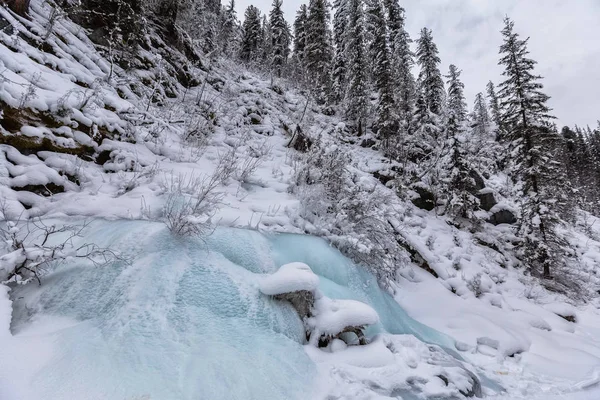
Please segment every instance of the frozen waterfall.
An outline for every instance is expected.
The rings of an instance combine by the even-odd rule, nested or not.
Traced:
[[[261,278],[289,262],[307,263],[319,277],[319,289],[330,298],[358,300],[373,306],[381,320],[366,332],[371,336],[380,333],[413,335],[421,341],[438,345],[452,352],[454,340],[411,319],[393,299],[379,288],[374,278],[318,238],[288,234],[266,236],[254,231],[220,228],[207,239],[175,238],[160,224],[136,221],[94,221],[88,230],[85,241],[112,248],[129,257],[132,262],[99,267],[75,263],[58,266],[44,277],[41,288],[34,284],[13,289],[13,338],[19,351],[15,351],[13,362],[29,374],[27,387],[13,388],[18,398],[139,400],[228,399],[302,399],[317,398],[321,389],[319,370],[303,346],[305,340],[302,322],[292,307],[261,294],[257,286]],[[27,367],[31,354],[42,353],[41,360]]]

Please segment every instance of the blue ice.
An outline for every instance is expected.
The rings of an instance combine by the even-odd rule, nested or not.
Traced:
[[[321,290],[329,297],[361,300],[373,306],[382,320],[371,332],[409,333],[426,342],[452,347],[451,339],[411,319],[393,299],[379,288],[374,277],[352,263],[324,241],[314,237],[283,234],[266,236],[254,231],[221,228],[204,240],[193,238],[175,238],[160,224],[137,221],[94,221],[84,241],[110,247],[133,259],[131,263],[118,262],[104,267],[94,267],[81,262],[56,266],[44,279],[41,287],[31,285],[13,290],[14,308],[13,330],[16,335],[32,327],[39,316],[71,318],[76,323],[51,334],[54,350],[51,361],[36,374],[31,384],[36,398],[61,399],[159,400],[220,399],[310,399],[316,378],[316,368],[303,349],[304,330],[301,321],[291,307],[261,295],[257,287],[261,274],[274,272],[282,264],[294,261],[306,262],[321,278]]]

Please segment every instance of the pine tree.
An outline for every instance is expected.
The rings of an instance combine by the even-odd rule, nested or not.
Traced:
[[[418,84],[418,95],[415,114],[412,123],[414,127],[407,139],[405,147],[411,161],[419,163],[421,168],[425,170],[429,168],[423,163],[424,159],[441,150],[441,134],[443,130],[443,117],[445,93],[444,84],[439,68],[440,60],[437,47],[433,41],[430,29],[423,28],[421,36],[417,42],[417,58],[420,69]]]
[[[528,57],[527,43],[529,39],[522,40],[514,30],[514,23],[507,17],[502,31],[503,43],[500,48],[501,57],[499,64],[505,67],[503,74],[505,80],[500,84],[498,94],[501,113],[500,121],[505,132],[503,138],[513,159],[509,173],[520,185],[522,193],[521,200],[522,214],[520,220],[519,232],[523,240],[522,253],[525,262],[535,271],[543,270],[544,277],[550,277],[552,267],[560,263],[563,250],[563,243],[557,232],[557,227],[561,222],[561,214],[568,216],[571,210],[566,191],[568,187],[558,154],[562,149],[563,142],[550,123],[552,117],[547,102],[549,98],[542,90],[541,77],[533,73],[536,62]]]
[[[449,129],[452,129],[459,125],[464,124],[467,113],[467,108],[464,93],[464,83],[459,79],[462,72],[453,64],[449,66],[449,72],[446,76],[448,85],[448,95],[447,100],[448,104],[447,108],[448,112]]]
[[[485,141],[487,138],[490,126],[490,117],[486,101],[484,96],[481,92],[476,95],[474,104],[473,113],[473,126],[474,130],[475,140]]]
[[[416,95],[415,80],[411,70],[414,65],[414,54],[410,47],[412,41],[405,28],[404,8],[400,7],[397,0],[384,0],[384,4],[387,15],[387,21],[391,64],[393,65],[392,74],[395,85],[396,101],[403,132],[410,134],[412,130],[411,124],[416,100]]]
[[[432,31],[424,27],[421,31],[421,35],[417,42],[417,60],[420,67],[419,79],[419,83],[423,92],[429,111],[436,115],[441,116],[443,113],[443,106],[445,93],[444,84],[441,73],[439,69],[440,60],[437,46],[433,40]]]
[[[365,42],[365,23],[363,5],[362,0],[351,0],[349,10],[347,54],[347,73],[348,89],[345,97],[346,111],[346,115],[348,119],[354,122],[359,136],[363,133],[367,113],[368,103],[368,91],[367,64]]]
[[[331,31],[329,27],[329,18],[330,20],[329,6],[326,0],[311,0],[309,4],[308,12],[305,57],[305,64],[306,70],[316,94],[317,101],[324,103],[330,97],[331,89],[331,64],[332,60]]]
[[[282,4],[282,0],[273,0],[273,7],[270,13],[270,18],[269,25],[271,32],[271,67],[278,77],[281,77],[282,71],[288,61],[292,39],[291,31],[289,25],[285,19],[283,12],[281,8]]]
[[[448,81],[447,114],[448,121],[446,126],[450,150],[450,156],[445,167],[448,174],[446,181],[446,193],[448,197],[446,205],[446,212],[453,216],[465,219],[475,220],[475,212],[479,205],[479,200],[476,196],[476,185],[473,176],[473,155],[469,153],[466,123],[467,111],[464,93],[464,84],[460,79],[461,71],[454,65],[450,65],[447,77]]]
[[[220,38],[223,54],[230,55],[234,52],[237,47],[239,40],[239,24],[235,7],[235,0],[230,0],[225,9],[224,15],[223,28],[221,32],[221,38]]]
[[[263,32],[260,13],[257,7],[250,5],[245,12],[245,17],[243,25],[243,33],[240,53],[240,57],[242,60],[247,62],[256,61],[261,57],[260,53],[263,37]]]
[[[345,96],[347,85],[347,54],[348,34],[349,14],[350,4],[352,0],[334,0],[334,8],[335,10],[333,22],[333,33],[335,49],[333,64],[332,79],[332,89],[334,101],[341,101]]]
[[[302,4],[297,12],[296,17],[294,24],[294,50],[293,48],[294,59],[302,66],[304,66],[305,58],[305,51],[307,38],[308,10],[306,4]]]
[[[267,68],[271,68],[272,64],[273,47],[273,43],[272,32],[269,20],[267,15],[263,15],[262,19],[261,28],[262,36],[261,34],[260,49],[260,59],[262,62],[262,66]]]
[[[389,50],[387,44],[387,31],[385,18],[380,0],[367,0],[366,13],[367,28],[370,33],[371,41],[369,48],[375,86],[378,93],[376,128],[380,139],[384,140],[384,148],[389,149],[391,137],[397,133],[398,129],[398,119],[395,113],[394,91],[391,70]]]
[[[489,81],[486,88],[487,91],[487,95],[490,107],[492,120],[496,126],[496,129],[499,130],[501,125],[500,116],[500,108],[494,85],[492,81]]]

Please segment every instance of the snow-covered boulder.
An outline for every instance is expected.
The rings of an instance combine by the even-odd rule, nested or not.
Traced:
[[[344,334],[354,334],[360,345],[367,344],[363,331],[366,326],[374,324],[380,320],[376,311],[368,305],[354,300],[341,300],[331,299],[323,295],[318,289],[319,279],[306,264],[299,262],[282,265],[277,272],[263,278],[259,284],[259,288],[262,293],[278,300],[288,301],[296,310],[305,323],[307,338],[314,346],[325,347],[334,339],[344,339]]]
[[[325,346],[334,338],[340,338],[343,333],[352,333],[356,335],[360,345],[366,344],[363,331],[366,326],[374,324],[379,321],[379,317],[376,311],[368,305],[354,300],[341,300],[331,299],[318,293],[313,310],[313,316],[307,320],[307,324],[311,331],[311,343]]]
[[[314,274],[309,266],[303,263],[296,262],[281,266],[278,271],[268,276],[263,278],[259,285],[259,289],[263,294],[271,296],[278,300],[286,301],[292,304],[299,316],[303,319],[310,317],[314,302],[314,292],[318,289],[319,280],[318,276]]]
[[[309,266],[303,263],[296,262],[281,266],[278,271],[264,278],[260,283],[260,291],[264,294],[272,296],[281,295],[289,293],[304,291],[313,292],[318,288],[319,280],[318,276],[314,274]]]

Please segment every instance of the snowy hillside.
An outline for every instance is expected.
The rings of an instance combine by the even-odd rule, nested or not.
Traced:
[[[520,258],[515,221],[522,217],[514,184],[504,170],[476,175],[477,225],[464,224],[443,211],[426,179],[407,185],[407,165],[381,151],[384,144],[370,128],[358,137],[350,121],[315,100],[315,94],[291,78],[279,78],[225,56],[190,55],[187,46],[168,43],[159,26],[148,23],[147,41],[127,65],[117,62],[117,49],[93,42],[93,32],[72,21],[79,17],[41,0],[31,0],[27,18],[0,6],[0,230],[0,399],[225,399],[234,398],[411,399],[485,397],[504,399],[600,399],[600,224],[591,213],[577,209],[572,221],[557,228],[570,253],[553,271],[555,279],[541,279]],[[301,292],[309,306],[300,307],[296,296],[277,297]]]

